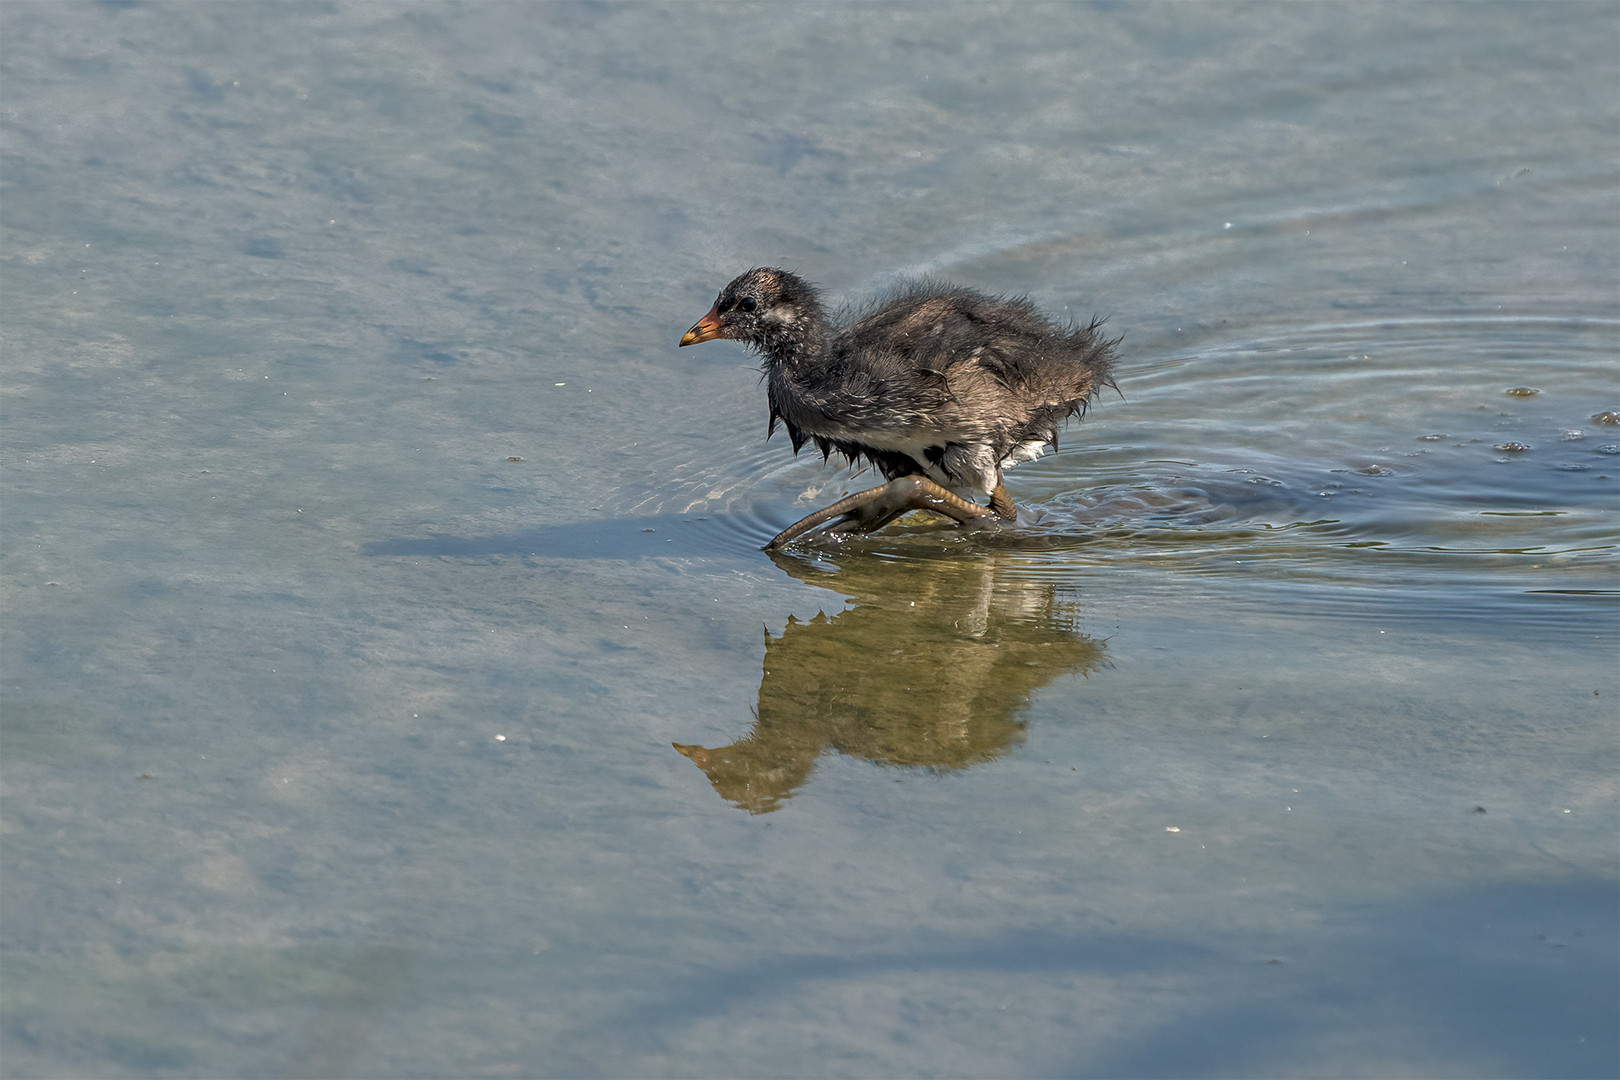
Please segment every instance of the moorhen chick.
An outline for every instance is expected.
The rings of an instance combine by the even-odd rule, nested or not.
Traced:
[[[1003,470],[1037,457],[1056,440],[1058,427],[1071,415],[1083,413],[1102,385],[1108,385],[1117,342],[1098,335],[1098,324],[1062,326],[1045,317],[1024,298],[999,298],[935,281],[916,282],[841,321],[830,320],[813,285],[789,271],[756,267],[727,284],[712,307],[680,340],[681,347],[720,338],[738,340],[761,355],[770,409],[767,438],[781,421],[797,452],[808,440],[827,457],[835,450],[855,464],[864,458],[889,479],[884,485],[853,494],[796,522],[770,541],[765,550],[778,549],[836,517],[828,532],[872,532],[912,509],[928,509],[967,525],[995,517],[1013,521],[1017,511],[1003,484]],[[988,510],[957,493],[989,495]]]

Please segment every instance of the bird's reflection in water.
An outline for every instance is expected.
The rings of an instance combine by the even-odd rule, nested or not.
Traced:
[[[1005,554],[983,553],[965,558],[881,559],[868,552],[811,562],[785,553],[772,556],[779,566],[798,579],[850,596],[849,608],[830,618],[822,612],[805,622],[790,616],[780,637],[767,636],[755,724],[744,739],[719,748],[675,744],[676,749],[701,767],[721,797],[752,813],[768,813],[792,796],[826,750],[885,765],[955,770],[992,759],[1023,736],[1019,715],[1033,691],[1065,673],[1088,673],[1103,664],[1103,644],[1077,632],[1077,606],[1060,598],[1051,582],[1019,580]]]

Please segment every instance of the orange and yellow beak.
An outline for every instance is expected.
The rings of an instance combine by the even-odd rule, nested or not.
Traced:
[[[715,308],[711,307],[710,311],[687,331],[678,344],[683,347],[704,342],[725,336],[725,329]]]

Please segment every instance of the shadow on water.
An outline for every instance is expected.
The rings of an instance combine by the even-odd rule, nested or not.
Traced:
[[[1370,917],[1326,919],[1305,954],[1273,959],[1242,972],[1201,970],[1196,976],[1226,983],[1225,993],[1208,995],[1208,1006],[1197,1014],[1179,1014],[1108,1056],[1087,1055],[1053,1071],[1060,1075],[1134,1076],[1277,1075],[1293,1071],[1286,1062],[1318,1061],[1320,1074],[1450,1075],[1599,1077],[1617,1075],[1620,1059],[1614,1019],[1620,1000],[1614,977],[1617,935],[1614,879],[1576,879],[1421,893],[1377,906]],[[1355,1053],[1345,1031],[1383,1029],[1383,1068],[1353,1069],[1343,1063]],[[1362,998],[1348,987],[1381,986],[1381,1005],[1351,1020]],[[1219,1071],[1210,1069],[1210,1046],[1222,1047]],[[1446,1067],[1466,1061],[1465,1071]]]
[[[654,1003],[634,1008],[613,1027],[657,1049],[746,1002],[787,999],[818,983],[862,987],[876,980],[928,979],[938,984],[983,986],[998,974],[1025,979],[1038,972],[1066,973],[1076,999],[1065,1041],[1042,1048],[1049,1056],[1031,1075],[1128,1077],[1297,1075],[1299,1061],[1313,1063],[1309,1075],[1613,1076],[1620,1059],[1615,1033],[1615,881],[1577,877],[1541,883],[1424,891],[1379,904],[1338,907],[1305,939],[1218,937],[1168,930],[1157,935],[1075,934],[1060,931],[899,935],[874,948],[771,956],[769,962],[710,970],[666,988]],[[1169,1010],[1144,1008],[1128,1023],[1111,1022],[1092,995],[1159,1002],[1172,986],[1191,992],[1201,1007]],[[993,1014],[978,1018],[986,1040],[1004,1033]],[[1304,949],[1272,952],[1285,939]],[[1380,988],[1369,1008],[1367,986]]]
[[[1215,528],[1221,540],[1267,532],[1279,527],[1338,526],[1338,520],[1300,520],[1317,508],[1286,501],[1273,492],[1223,478],[1196,483],[1150,475],[1144,479],[1106,485],[1020,506],[1018,524],[964,530],[942,516],[918,511],[872,535],[811,533],[791,548],[813,561],[819,552],[865,553],[879,557],[937,559],[948,554],[960,559],[1006,552],[1075,551],[1095,545],[1098,552],[1151,535],[1202,540]],[[486,535],[459,535],[441,531],[369,541],[361,546],[362,555],[377,557],[427,557],[466,560],[511,557],[622,560],[710,555],[725,552],[752,555],[797,512],[793,509],[765,518],[746,505],[734,508],[607,517]],[[778,565],[800,566],[800,560],[777,558]],[[852,489],[868,486],[864,475],[848,486]]]
[[[1019,715],[1033,692],[1063,674],[1092,672],[1104,663],[1104,644],[1078,632],[1076,605],[1061,598],[1052,583],[1012,580],[997,557],[900,559],[864,555],[834,562],[831,558],[774,554],[776,564],[798,580],[837,591],[850,606],[831,618],[821,611],[805,622],[791,616],[779,637],[767,637],[755,722],[746,737],[717,749],[676,743],[674,747],[700,767],[722,798],[754,814],[775,810],[805,782],[820,757],[829,751],[884,765],[942,770],[962,769],[993,759],[1023,737]]]
[[[535,557],[620,560],[710,554],[736,547],[733,541],[739,530],[726,521],[728,514],[654,515],[642,517],[619,517],[546,526],[525,531],[476,536],[462,536],[440,533],[373,541],[362,545],[361,552],[366,556],[471,559],[507,557]]]

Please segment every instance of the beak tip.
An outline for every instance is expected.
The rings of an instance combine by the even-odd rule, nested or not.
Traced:
[[[711,309],[699,322],[695,324],[684,334],[679,343],[681,347],[700,343],[724,336],[725,332],[719,316],[715,310]]]

